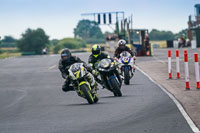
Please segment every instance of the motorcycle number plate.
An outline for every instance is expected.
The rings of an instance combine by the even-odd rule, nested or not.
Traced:
[[[129,58],[124,58],[124,62],[128,62]]]

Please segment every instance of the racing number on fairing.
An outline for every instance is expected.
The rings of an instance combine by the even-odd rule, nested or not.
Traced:
[[[124,58],[124,62],[128,62],[129,58]]]
[[[84,68],[80,68],[82,69],[74,73],[75,74],[77,79],[78,79],[81,71],[82,70],[83,72]]]
[[[74,73],[75,74],[77,79],[79,78],[80,70]]]

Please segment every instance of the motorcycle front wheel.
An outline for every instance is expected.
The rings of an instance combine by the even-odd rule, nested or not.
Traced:
[[[130,80],[129,69],[125,69],[124,72],[124,82],[127,86],[128,85],[130,84]]]
[[[119,84],[117,82],[115,78],[112,78],[111,81],[110,80],[113,90],[114,96],[120,96],[118,97],[122,96],[122,95]]]
[[[89,88],[86,84],[84,84],[80,86],[80,88],[82,91],[85,97],[89,104],[93,104],[94,102],[94,100]]]

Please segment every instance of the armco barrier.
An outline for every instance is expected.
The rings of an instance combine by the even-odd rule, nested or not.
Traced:
[[[34,52],[22,52],[22,56],[35,55],[37,54]]]

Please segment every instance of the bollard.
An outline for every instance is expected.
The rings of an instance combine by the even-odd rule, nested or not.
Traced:
[[[184,55],[185,69],[185,76],[186,86],[186,90],[190,90],[189,83],[189,74],[188,61],[188,55],[187,52],[186,54],[184,50]]]
[[[178,80],[180,77],[180,69],[179,56],[179,50],[176,50],[176,64],[177,76]]]
[[[168,50],[168,69],[169,79],[172,79],[172,75],[171,62],[171,50]]]
[[[184,49],[184,54],[188,54],[186,49],[185,51]]]
[[[199,89],[200,89],[200,85],[199,72],[199,66],[198,57],[198,53],[194,53],[195,66],[195,70],[196,82],[196,88]]]

